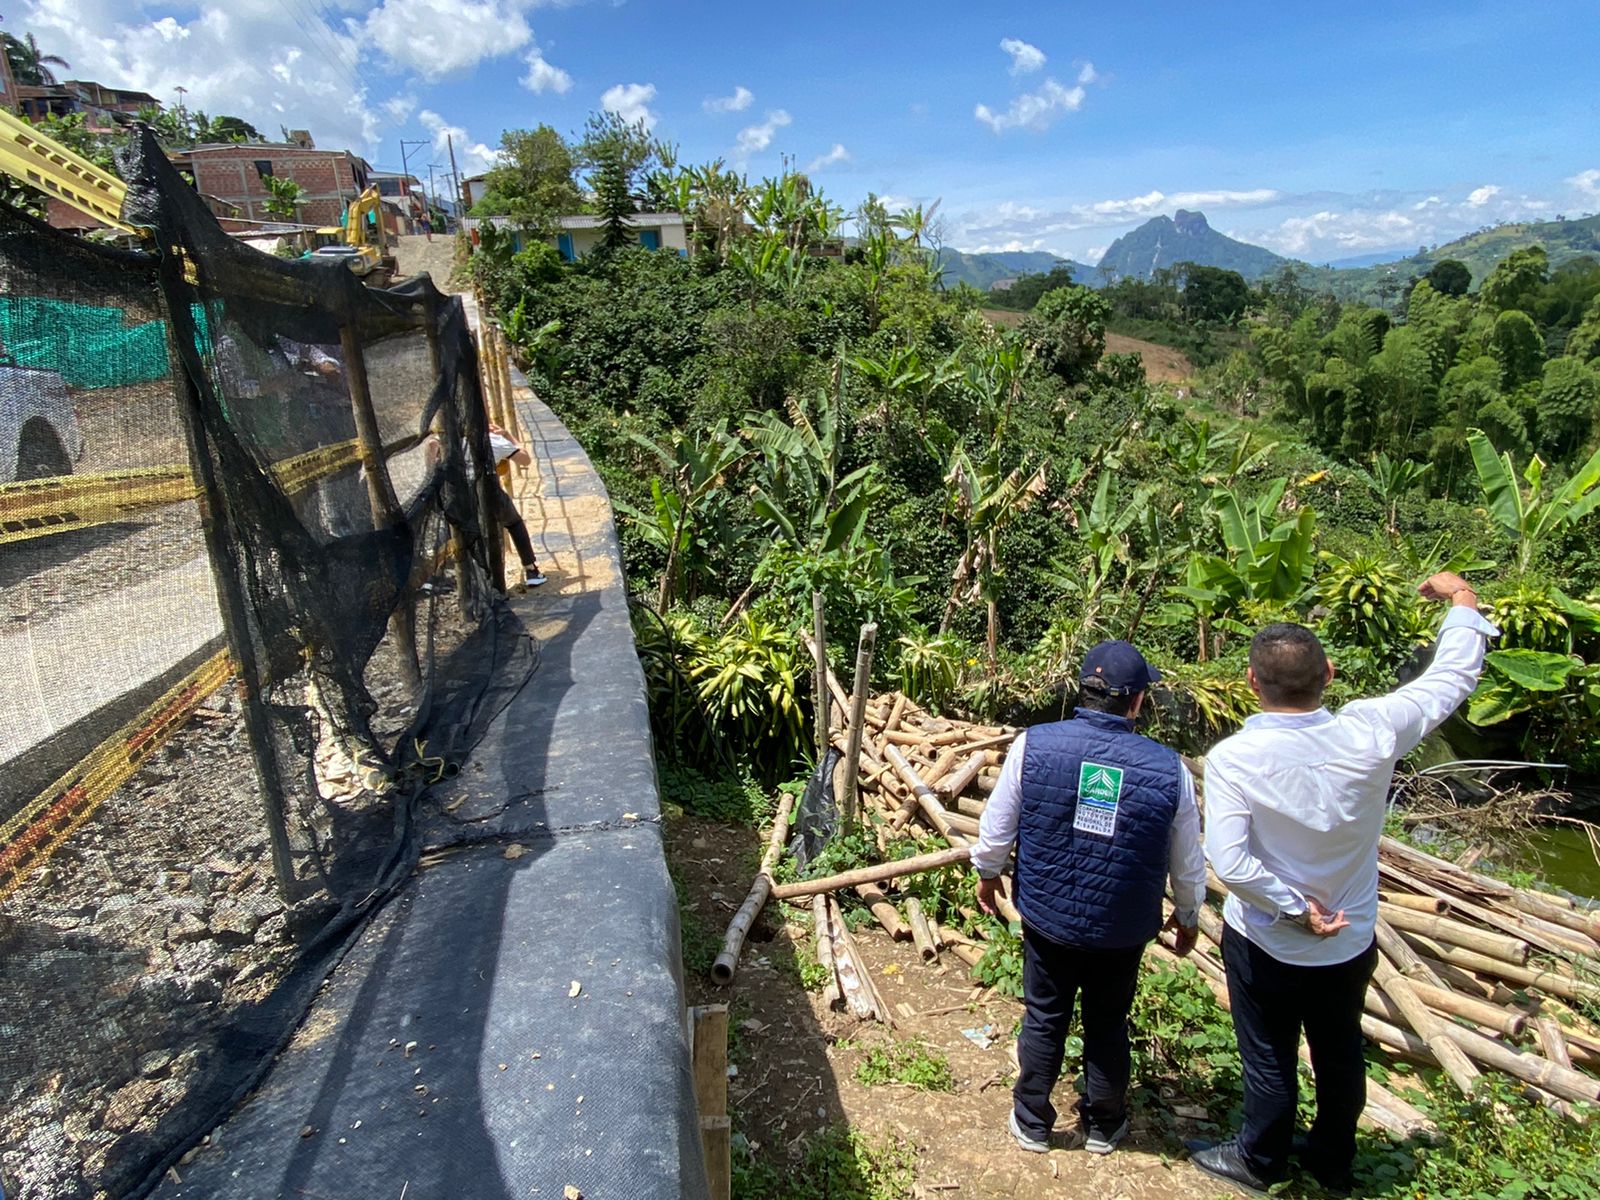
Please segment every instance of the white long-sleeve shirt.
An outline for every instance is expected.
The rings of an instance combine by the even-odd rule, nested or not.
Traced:
[[[1500,631],[1471,607],[1451,607],[1442,622],[1432,663],[1418,678],[1384,697],[1354,701],[1337,712],[1263,713],[1248,717],[1241,731],[1216,745],[1206,759],[1205,851],[1215,871],[1230,891],[1223,910],[1227,924],[1283,963],[1330,966],[1363,954],[1373,937],[1378,901],[1377,851],[1395,766],[1472,693],[1482,668],[1487,639]],[[1332,911],[1343,910],[1350,926],[1331,937],[1319,937],[1286,918],[1304,913],[1308,895]]]
[[[971,863],[982,877],[991,878],[1002,872],[1017,835],[1022,799],[1022,773],[1026,733],[1018,735],[1002,764],[1000,776],[980,819],[978,840],[971,850]],[[1180,759],[1180,797],[1169,839],[1169,874],[1179,922],[1191,927],[1196,923],[1198,910],[1205,898],[1206,875],[1193,777]]]

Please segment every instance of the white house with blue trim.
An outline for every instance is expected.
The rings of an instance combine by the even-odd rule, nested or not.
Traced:
[[[669,251],[686,258],[693,254],[683,214],[670,212],[659,213],[639,212],[625,218],[624,223],[633,241],[648,249]],[[585,256],[600,246],[605,236],[605,217],[583,214],[562,216],[558,233],[545,241],[556,246],[563,259],[570,262]],[[464,223],[471,232],[487,224],[512,233],[515,250],[521,251],[525,234],[516,228],[507,217],[467,218]]]

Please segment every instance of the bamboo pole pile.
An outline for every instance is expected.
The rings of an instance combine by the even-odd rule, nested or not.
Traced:
[[[1589,1016],[1600,1007],[1600,912],[1559,896],[1517,887],[1387,837],[1380,844],[1379,963],[1368,992],[1362,1029],[1368,1040],[1392,1055],[1440,1068],[1455,1087],[1470,1093],[1481,1076],[1495,1072],[1519,1082],[1528,1094],[1570,1113],[1572,1103],[1600,1104],[1600,1022]],[[892,940],[913,942],[919,961],[936,968],[946,954],[972,966],[983,956],[983,943],[931,920],[915,902],[894,904],[895,886],[916,873],[965,861],[1006,752],[1019,730],[937,717],[898,692],[876,695],[859,706],[828,669],[824,688],[836,713],[860,712],[859,727],[835,723],[827,736],[842,753],[856,742],[856,809],[874,830],[885,862],[831,877],[773,887],[774,897],[788,899],[854,889]],[[1226,981],[1219,953],[1224,923],[1217,907],[1204,908],[1194,962],[1226,1005]],[[1373,1085],[1366,1118],[1402,1137],[1426,1124],[1411,1104]],[[908,837],[924,847],[937,838],[950,848],[897,859],[892,844]],[[1226,890],[1213,874],[1209,888],[1218,903]],[[1007,900],[1001,912],[1016,917]]]

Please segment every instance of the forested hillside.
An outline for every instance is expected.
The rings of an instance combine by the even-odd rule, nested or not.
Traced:
[[[1169,270],[1181,263],[1190,263],[1236,271],[1248,280],[1259,278],[1279,268],[1288,261],[1266,249],[1235,240],[1213,230],[1202,213],[1180,210],[1171,218],[1159,215],[1113,242],[1100,261],[1099,268],[1109,268],[1115,278],[1150,278],[1158,271]]]

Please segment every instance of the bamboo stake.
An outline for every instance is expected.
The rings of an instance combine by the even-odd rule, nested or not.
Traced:
[[[1442,979],[1429,965],[1424,962],[1394,928],[1380,917],[1375,924],[1375,939],[1381,951],[1393,961],[1400,972],[1408,978],[1440,987],[1444,986]]]
[[[1571,1069],[1573,1065],[1571,1054],[1560,1024],[1552,1014],[1540,1014],[1535,1019],[1535,1028],[1538,1040],[1546,1058],[1560,1066]]]
[[[1447,1033],[1444,1022],[1424,1004],[1412,989],[1411,981],[1402,976],[1387,957],[1379,954],[1373,980],[1405,1017],[1406,1022],[1425,1041],[1444,1071],[1464,1095],[1471,1096],[1479,1073],[1462,1049]]]
[[[868,905],[869,909],[888,935],[895,940],[905,940],[911,937],[911,931],[900,918],[899,914],[876,884],[862,884],[854,888],[858,895]]]
[[[840,944],[856,969],[859,978],[867,992],[877,1019],[893,1030],[897,1026],[895,1020],[860,952],[856,942],[841,914],[837,927]]]
[[[873,621],[860,628],[853,696],[848,727],[848,745],[845,757],[845,774],[841,814],[847,831],[856,824],[859,804],[856,784],[860,763],[861,747],[870,679],[870,674],[878,626]]]
[[[1434,916],[1380,902],[1378,908],[1380,917],[1399,931],[1420,934],[1520,966],[1526,964],[1529,951],[1528,942],[1478,929],[1447,918]]]
[[[830,701],[827,685],[828,666],[825,654],[826,638],[826,624],[823,593],[815,590],[812,595],[813,635],[811,646],[814,667],[813,696],[815,735],[817,747],[817,760],[820,764],[825,759],[832,720]]]
[[[723,986],[731,983],[748,930],[773,890],[771,874],[782,851],[789,824],[789,816],[793,803],[793,795],[785,792],[780,800],[764,856],[746,899],[729,924],[722,948],[711,969],[711,980]]]
[[[978,776],[984,766],[988,765],[987,756],[983,751],[974,752],[954,774],[941,781],[940,791],[949,796],[959,796]]]
[[[1462,995],[1447,988],[1436,986],[1412,979],[1411,985],[1418,998],[1435,1011],[1451,1016],[1461,1017],[1505,1036],[1519,1036],[1524,1032],[1528,1019],[1527,1014],[1518,1009],[1499,1006],[1471,996]]]
[[[907,897],[905,901],[906,919],[911,930],[914,943],[923,962],[931,965],[937,961],[938,951],[929,922],[921,907],[920,902],[916,897]]]
[[[883,728],[883,732],[885,735],[897,729],[904,715],[909,698],[902,692],[896,692],[894,702]]]
[[[964,845],[926,854],[856,869],[817,879],[794,882],[773,887],[771,893],[774,898],[786,900],[854,887],[861,884],[877,882],[896,877],[902,877],[965,862],[969,859],[970,849]]]
[[[834,959],[828,898],[828,893],[818,893],[812,897],[812,908],[814,931],[814,952],[819,963],[827,970],[827,980],[822,993],[824,1005],[829,1008],[842,1001],[843,993]]]

